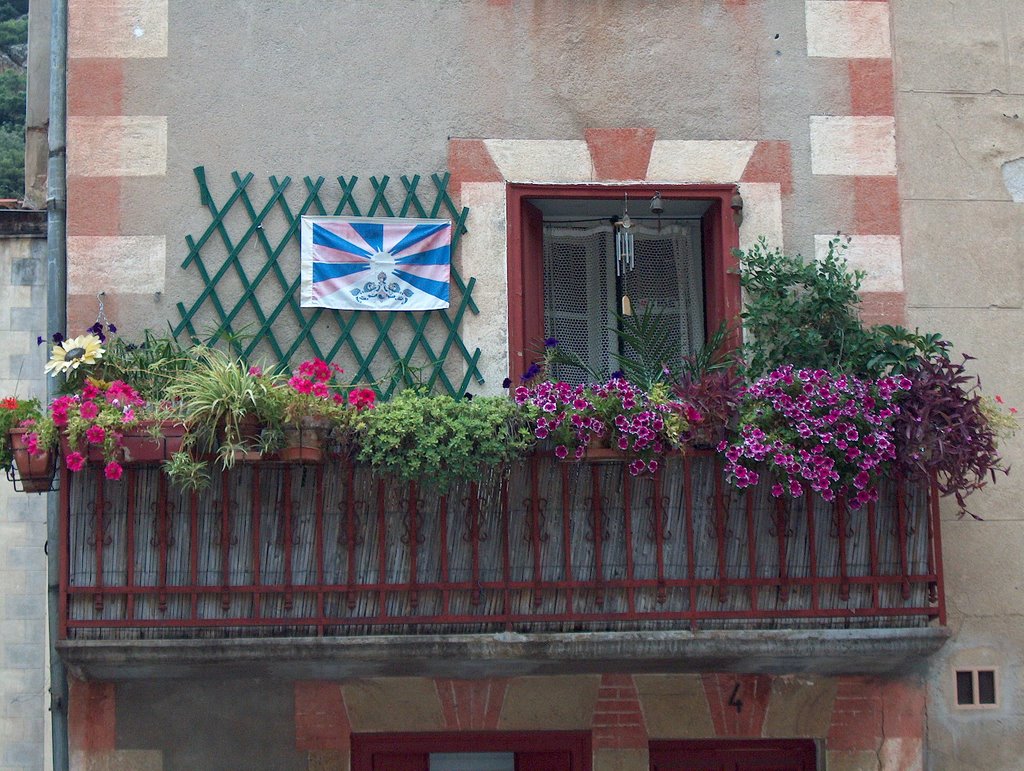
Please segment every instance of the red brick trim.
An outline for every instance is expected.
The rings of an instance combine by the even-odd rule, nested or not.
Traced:
[[[792,193],[793,179],[791,148],[789,141],[763,140],[758,142],[741,177],[741,182],[779,183],[783,194]]]
[[[300,681],[294,683],[296,749],[301,751],[324,750],[339,750],[347,752],[350,747],[351,728],[341,687],[339,683],[320,681]]]
[[[497,730],[500,716],[509,681],[505,678],[498,678],[483,680],[462,680],[437,678],[434,682],[440,702],[446,730]]]
[[[845,677],[839,679],[827,741],[828,749],[832,751],[877,751],[881,744],[883,733],[881,693],[877,680],[871,678]]]
[[[602,677],[592,723],[594,749],[646,749],[648,742],[647,730],[636,687],[632,676],[604,674]]]
[[[906,298],[904,292],[861,292],[861,302],[858,307],[861,320],[867,326],[881,324],[904,325],[906,320]]]
[[[706,674],[701,677],[716,736],[721,737],[761,737],[771,691],[772,676],[763,675]]]
[[[588,128],[584,133],[592,159],[596,179],[605,180],[642,180],[646,178],[656,131],[652,128],[639,127],[631,128]]]
[[[852,234],[873,235],[900,235],[900,202],[897,177],[853,177],[854,225]]]
[[[77,175],[70,175],[67,179],[67,234],[71,236],[85,236],[116,235],[120,234],[120,204],[122,180],[118,177],[88,177]]]
[[[903,681],[886,681],[881,684],[881,699],[883,706],[883,736],[888,737],[915,738],[924,739],[927,704],[925,688],[922,683]]]
[[[458,191],[465,182],[503,182],[504,179],[482,139],[450,139],[448,143],[448,166],[451,176],[452,189]]]
[[[71,750],[83,752],[88,755],[115,750],[115,688],[114,683],[78,680],[72,677],[69,681],[69,701],[68,716],[69,746]]]
[[[123,111],[124,68],[125,60],[110,58],[69,58],[67,66],[67,114],[73,116],[99,116],[120,115]]]
[[[894,115],[894,81],[892,60],[885,58],[848,60],[849,87],[851,115],[865,116],[884,115]]]

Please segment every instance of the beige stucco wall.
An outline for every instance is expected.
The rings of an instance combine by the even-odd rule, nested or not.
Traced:
[[[941,3],[924,0],[892,0],[900,174],[908,314],[911,325],[942,332],[956,344],[956,350],[979,357],[972,365],[989,393],[1001,394],[1008,405],[1024,406],[1024,368],[1022,364],[1024,204],[1012,161],[1024,157],[1024,28],[1017,0]],[[1013,473],[990,489],[969,498],[973,510],[986,521],[956,520],[951,507],[946,510],[943,534],[950,623],[956,635],[930,663],[929,738],[930,768],[1018,769],[1024,750],[1021,653],[1024,649],[1024,566],[1024,524],[1020,504],[1024,483],[1021,473],[1022,435],[1002,446]],[[963,711],[953,707],[952,669],[997,666],[1001,706],[994,710]]]
[[[762,233],[796,251],[813,255],[817,237],[837,231],[874,236],[859,223],[850,192],[857,179],[892,179],[895,172],[892,116],[853,114],[849,52],[830,39],[857,40],[874,60],[889,63],[887,4],[865,13],[858,3],[805,3],[789,0],[645,3],[625,11],[618,2],[494,2],[293,4],[184,0],[175,4],[114,0],[100,14],[88,0],[72,0],[69,6],[69,287],[73,324],[92,323],[97,292],[107,291],[107,309],[127,333],[178,318],[174,302],[188,302],[202,290],[196,269],[181,270],[186,235],[200,236],[210,216],[200,203],[193,168],[202,164],[218,204],[232,193],[231,171],[255,172],[250,191],[258,209],[269,193],[268,177],[292,175],[291,209],[299,208],[304,174],[328,178],[323,201],[329,210],[338,199],[335,176],[430,173],[447,167],[450,138],[482,139],[499,176],[465,188],[463,203],[473,206],[461,253],[466,276],[475,275],[483,312],[464,321],[465,337],[483,353],[487,390],[496,390],[507,369],[503,197],[488,186],[495,181],[577,182],[601,179],[585,140],[588,128],[647,127],[657,139],[640,178],[663,183],[740,182],[745,201],[745,241]],[[897,240],[878,249],[868,239],[863,258],[889,263],[888,275],[902,278],[898,234],[881,233]],[[755,148],[764,140],[779,145],[784,178],[771,178]],[[297,249],[291,248],[279,260],[289,274],[297,272]],[[217,236],[208,251],[213,265],[224,256]],[[287,313],[277,321],[285,333],[292,322]],[[267,232],[280,230],[281,218],[274,216]],[[901,290],[889,280],[880,291]],[[254,243],[249,258],[261,259]]]

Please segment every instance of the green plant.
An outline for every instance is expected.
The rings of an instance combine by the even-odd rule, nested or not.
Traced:
[[[407,390],[370,410],[361,411],[354,425],[358,432],[358,458],[404,481],[423,481],[444,491],[452,482],[479,480],[486,467],[509,461],[521,455],[532,443],[532,437],[524,419],[524,411],[505,397],[482,397],[458,400],[446,395],[427,395]]]
[[[0,399],[0,469],[6,471],[10,470],[13,462],[13,456],[6,436],[12,428],[20,427],[28,420],[33,426],[42,416],[42,410],[38,399],[20,399],[12,396]],[[50,447],[55,442],[51,440]],[[42,447],[48,447],[44,443]]]
[[[741,318],[749,336],[745,346],[746,376],[755,378],[787,364],[797,368],[867,374],[869,360],[879,351],[876,335],[863,327],[856,312],[858,293],[864,273],[850,270],[843,254],[848,245],[838,238],[830,241],[827,253],[822,259],[805,263],[800,256],[785,255],[778,248],[770,249],[763,238],[747,251],[736,250],[734,254],[740,261],[740,282],[748,296]]]
[[[912,332],[900,326],[884,325],[873,328],[877,338],[877,352],[868,360],[867,367],[875,375],[894,374],[904,374],[910,370],[918,368],[922,360],[933,360],[937,358],[948,358],[947,350],[950,346],[949,342],[944,340],[941,334],[935,333],[921,334],[917,328]]]
[[[242,454],[267,449],[261,445],[258,433],[265,421],[279,418],[279,402],[274,395],[274,388],[281,386],[281,375],[264,373],[259,367],[252,366],[219,350],[200,346],[195,349],[196,362],[193,367],[183,370],[167,390],[166,394],[187,430],[186,444],[190,449],[211,450],[216,446],[217,458],[223,468],[231,468]]]
[[[674,344],[662,317],[651,304],[644,304],[640,312],[628,315],[613,313],[616,324],[608,328],[617,335],[623,344],[624,353],[610,352],[609,356],[619,374],[626,380],[645,390],[651,390],[656,384],[664,382],[676,375],[674,362],[679,360],[679,350]],[[535,375],[542,369],[549,374],[554,366],[567,366],[584,371],[589,382],[597,383],[605,380],[606,376],[577,354],[559,347],[557,339],[549,338],[544,342],[543,365],[538,365]],[[697,356],[688,358],[690,366],[715,367],[715,356],[725,338],[724,323],[716,336]]]
[[[158,402],[167,398],[168,387],[186,371],[196,367],[198,360],[194,349],[180,344],[172,335],[159,336],[146,329],[140,343],[130,342],[121,337],[110,337],[106,340],[104,357],[90,368],[90,376],[95,379],[107,381],[121,380],[131,383],[143,398],[151,402]]]
[[[183,450],[173,454],[168,460],[164,461],[163,466],[164,471],[174,483],[186,490],[195,491],[205,489],[210,483],[209,465],[206,461],[195,458],[189,451]]]

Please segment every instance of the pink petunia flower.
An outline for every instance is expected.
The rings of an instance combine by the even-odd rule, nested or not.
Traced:
[[[79,452],[75,451],[67,455],[66,460],[67,468],[72,471],[79,471],[83,469],[85,465],[85,457]]]

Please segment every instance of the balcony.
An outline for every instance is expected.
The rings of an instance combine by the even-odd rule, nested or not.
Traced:
[[[211,489],[196,495],[170,487],[157,465],[129,468],[120,482],[104,482],[99,466],[65,475],[62,486],[61,636],[67,640],[342,636],[739,630],[907,629],[945,622],[937,502],[935,489],[887,481],[877,504],[852,512],[809,495],[799,500],[771,498],[764,484],[740,492],[727,484],[713,455],[694,453],[670,458],[657,475],[632,478],[621,463],[564,463],[539,454],[444,495],[373,476],[367,467],[339,462],[322,465],[244,464],[216,476]]]

